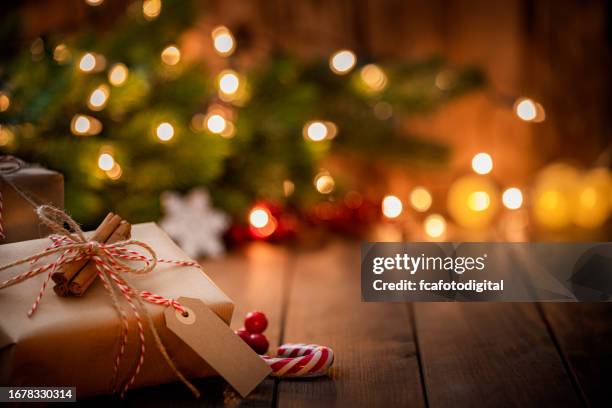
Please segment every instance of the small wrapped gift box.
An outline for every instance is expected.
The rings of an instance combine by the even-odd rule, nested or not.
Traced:
[[[0,220],[5,239],[0,233],[0,244],[40,238],[50,233],[40,222],[32,208],[15,188],[16,187],[39,204],[51,204],[58,208],[63,208],[64,202],[64,180],[62,174],[35,165],[31,165],[11,156],[0,156]]]
[[[6,287],[0,291],[0,307],[3,311],[0,318],[0,384],[7,386],[65,386],[76,387],[78,397],[112,392],[115,359],[121,346],[122,334],[122,323],[107,291],[98,278],[83,297],[58,297],[50,290],[43,298],[35,314],[30,319],[26,316],[48,273],[42,273],[15,285]],[[232,366],[237,376],[247,377],[260,368],[251,365],[249,358],[263,366],[247,392],[267,375],[267,367],[228,327],[234,307],[232,301],[196,266],[186,266],[182,264],[160,263],[149,273],[126,277],[136,289],[149,291],[168,299],[191,298],[200,301],[215,313],[210,313],[223,329],[223,333],[211,333],[206,330],[190,333],[191,339],[183,341],[167,325],[169,307],[148,303],[143,303],[164,346],[175,365],[186,378],[202,377],[225,372],[219,367]],[[147,386],[176,381],[176,376],[164,359],[148,327],[144,332],[146,351],[143,366],[131,388]],[[189,260],[182,250],[154,223],[133,225],[132,239],[143,242],[155,249],[158,259]],[[0,266],[40,252],[49,246],[49,239],[39,239],[0,246]],[[117,377],[125,377],[134,367],[140,353],[139,336],[133,313],[129,313],[128,342]],[[218,348],[210,360],[210,365],[193,349],[187,345],[200,341],[204,347],[213,343]],[[0,282],[34,267],[28,263],[0,273]],[[245,358],[243,347],[250,353]],[[216,357],[224,353],[226,360]],[[241,356],[232,360],[231,355]]]

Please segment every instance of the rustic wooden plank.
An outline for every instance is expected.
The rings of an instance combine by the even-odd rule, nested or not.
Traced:
[[[419,303],[414,305],[418,344],[420,349],[428,400],[430,407],[509,406],[580,406],[580,401],[561,359],[535,306],[529,303]]]
[[[593,407],[609,407],[612,395],[609,384],[609,374],[612,370],[612,308],[612,304],[606,303],[544,303],[542,308],[553,332],[559,346],[577,382],[581,392],[588,404]]]
[[[205,260],[201,262],[206,273],[236,304],[231,326],[234,329],[240,328],[246,313],[253,310],[261,310],[268,316],[269,326],[265,333],[273,349],[278,345],[281,328],[281,311],[283,287],[290,257],[289,252],[284,248],[261,242],[256,242],[245,247],[242,251],[230,254],[220,260]],[[130,391],[123,402],[124,406],[137,406],[145,404],[152,406],[220,407],[224,406],[259,407],[273,407],[275,388],[274,380],[268,378],[245,399],[241,399],[223,379],[217,377],[194,380],[194,383],[202,393],[202,397],[196,401],[183,384],[176,383]],[[83,401],[86,403],[110,403],[117,397],[104,397]]]
[[[291,294],[288,301],[284,338],[284,342],[304,342],[328,345],[334,349],[336,357],[330,376],[316,379],[280,380],[279,385],[278,406],[283,407],[292,406],[362,406],[366,407],[385,406],[424,406],[424,401],[414,340],[409,313],[404,303],[362,303],[360,295],[359,244],[335,242],[320,250],[299,253],[296,257]]]

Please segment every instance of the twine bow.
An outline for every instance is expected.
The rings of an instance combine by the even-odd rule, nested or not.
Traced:
[[[142,301],[171,307],[184,314],[188,312],[179,302],[149,292],[136,289],[125,279],[125,274],[145,274],[153,271],[158,263],[169,263],[185,266],[201,267],[196,262],[159,259],[153,249],[146,243],[134,239],[108,244],[89,241],[77,223],[63,211],[48,205],[44,205],[36,207],[36,212],[41,221],[55,233],[49,237],[53,243],[43,251],[0,267],[0,272],[19,265],[30,263],[32,267],[27,271],[12,277],[0,283],[0,289],[15,285],[42,273],[48,272],[37,297],[28,313],[29,318],[37,310],[52,274],[63,265],[88,259],[95,263],[97,274],[110,297],[122,323],[122,340],[115,360],[113,380],[113,393],[117,390],[117,379],[119,367],[125,352],[129,327],[129,321],[125,308],[120,302],[118,294],[124,297],[135,317],[139,335],[140,353],[136,366],[122,388],[120,397],[123,397],[138,375],[144,361],[145,351],[145,332],[143,322],[143,317],[149,327],[157,347],[167,363],[179,380],[189,388],[195,396],[199,398],[199,392],[184,376],[175,365],[168,354],[150,317]],[[54,260],[40,266],[34,267],[40,260],[54,256]]]

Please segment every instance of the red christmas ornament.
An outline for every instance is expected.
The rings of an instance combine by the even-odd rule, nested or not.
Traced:
[[[263,334],[259,333],[253,333],[249,335],[249,339],[248,343],[251,348],[258,354],[262,355],[267,352],[269,347],[269,343],[267,339]]]
[[[261,333],[267,328],[268,322],[266,317],[264,313],[257,311],[249,312],[246,316],[244,321],[244,325],[247,331],[252,334],[255,333]]]
[[[242,328],[234,332],[240,337],[248,344],[249,342],[249,338],[250,334],[246,329]]]

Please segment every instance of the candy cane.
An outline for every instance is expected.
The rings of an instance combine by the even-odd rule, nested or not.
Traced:
[[[312,377],[324,375],[334,362],[334,355],[332,349],[327,347],[314,344],[285,344],[278,348],[278,357],[261,356],[262,358],[269,366],[272,370],[271,376],[284,377]]]

